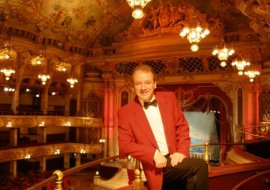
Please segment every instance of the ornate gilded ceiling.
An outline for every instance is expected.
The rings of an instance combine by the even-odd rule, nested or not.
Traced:
[[[102,38],[107,36],[108,32],[113,33],[118,30],[122,30],[125,25],[132,17],[126,17],[129,8],[125,1],[125,0],[50,0],[1,0],[0,8],[1,20],[9,25],[33,32],[63,41],[80,44],[85,46],[94,44],[97,39],[102,41]]]
[[[79,45],[85,47],[94,47],[100,45],[108,45],[115,40],[115,35],[126,30],[132,24],[133,20],[131,16],[131,9],[125,0],[36,0],[0,0],[0,21],[12,27],[22,29],[26,31],[33,32],[37,35],[59,40],[62,43],[70,43]],[[182,1],[174,0],[152,0],[145,8],[146,16],[141,22],[146,23],[149,16],[154,16],[154,12],[164,8],[164,13],[168,9],[178,9],[183,4],[189,4],[195,8],[207,14],[207,17],[216,19],[217,18],[225,23],[224,27],[226,31],[232,31],[239,30],[239,27],[248,27],[248,22],[251,17],[250,24],[256,32],[264,35],[270,31],[264,26],[269,24],[269,9],[265,0],[251,0],[247,1],[241,0],[207,0],[203,1],[197,0]],[[158,14],[164,18],[162,19],[166,19],[166,15]],[[170,10],[165,13],[170,14]],[[239,10],[243,11],[243,15]],[[263,31],[259,28],[263,27]]]
[[[0,34],[2,38],[0,43],[9,38],[15,39],[16,45],[21,46],[28,46],[24,49],[18,51],[18,56],[17,67],[22,71],[15,73],[20,77],[23,82],[32,81],[33,84],[35,80],[29,80],[35,71],[32,65],[28,64],[33,56],[38,54],[37,49],[41,48],[51,47],[58,49],[52,51],[48,48],[45,53],[48,59],[47,71],[53,78],[53,82],[58,81],[65,76],[77,74],[80,72],[80,66],[84,64],[98,66],[100,70],[106,68],[108,62],[132,61],[137,50],[136,58],[140,59],[144,56],[154,58],[158,56],[167,58],[169,52],[173,56],[189,51],[189,47],[178,47],[179,44],[185,45],[189,45],[187,41],[182,39],[178,36],[179,30],[186,24],[192,20],[194,16],[202,23],[207,23],[211,33],[204,42],[210,57],[211,55],[211,47],[220,41],[220,36],[228,34],[235,33],[238,41],[237,35],[242,34],[247,30],[251,35],[245,35],[246,40],[254,41],[258,44],[259,40],[264,41],[269,41],[270,37],[270,16],[269,14],[270,0],[157,0],[153,0],[144,8],[145,16],[140,20],[134,20],[131,15],[132,10],[125,0],[4,0],[0,0]],[[262,60],[270,60],[269,51],[265,50],[263,56]],[[71,71],[67,74],[61,72],[62,66]],[[168,52],[166,55],[163,50],[166,43],[171,46],[166,46]],[[79,55],[79,59],[74,58],[74,54]],[[153,53],[152,49],[158,50],[158,52]],[[130,43],[133,39],[137,43]],[[229,41],[234,41],[233,36]],[[142,43],[143,40],[148,41]],[[147,52],[144,48],[148,48]]]

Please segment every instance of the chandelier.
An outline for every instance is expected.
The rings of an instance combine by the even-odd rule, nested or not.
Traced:
[[[236,68],[238,71],[238,75],[243,75],[244,74],[244,70],[246,66],[250,66],[250,62],[243,60],[236,60],[232,62],[231,65],[236,67]]]
[[[217,54],[218,59],[221,61],[220,64],[221,67],[225,67],[227,64],[226,62],[230,56],[232,56],[235,52],[235,50],[233,49],[227,48],[224,44],[222,49],[221,47],[220,49],[217,47],[213,50],[212,55],[216,56]]]
[[[17,56],[17,52],[12,47],[10,42],[4,42],[4,44],[1,48],[0,46],[0,63],[1,61],[0,69],[1,67],[0,72],[4,74],[6,80],[10,80],[11,75],[15,73],[15,67]]]
[[[17,53],[11,46],[10,42],[4,42],[4,46],[2,48],[1,46],[0,53],[0,61],[11,60],[15,60],[17,57]]]
[[[31,64],[34,65],[41,65],[45,63],[46,63],[46,58],[41,55],[39,55],[37,56],[33,58],[32,57]]]
[[[45,85],[48,79],[50,79],[50,76],[48,75],[43,74],[39,74],[38,77],[40,80],[41,78],[42,85]]]
[[[254,78],[258,75],[260,75],[260,72],[256,70],[248,70],[250,71],[245,71],[244,74],[247,75],[250,81],[250,82],[254,82]]]
[[[73,88],[76,82],[77,84],[78,80],[75,78],[68,78],[67,81],[68,82],[70,83],[70,87]]]
[[[191,50],[194,52],[198,51],[199,48],[198,43],[210,33],[211,32],[207,29],[208,28],[204,29],[200,26],[198,25],[195,27],[191,27],[193,28],[188,27],[184,27],[181,31],[179,35],[180,35],[183,39],[186,35],[188,40],[191,44]]]
[[[137,19],[141,19],[144,16],[143,9],[151,0],[127,0],[127,2],[129,5],[129,6],[133,8],[133,10],[132,14],[133,18]]]
[[[11,69],[1,69],[0,72],[1,72],[5,75],[5,79],[8,80],[10,79],[12,73],[13,75],[15,72],[15,70]]]

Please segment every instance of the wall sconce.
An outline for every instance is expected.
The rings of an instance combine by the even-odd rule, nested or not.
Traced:
[[[13,122],[8,122],[6,126],[7,128],[11,128],[13,126],[12,123]]]
[[[81,149],[80,152],[81,154],[85,154],[87,152],[83,149]]]
[[[61,153],[60,149],[57,149],[54,153],[55,155],[59,155]]]
[[[45,126],[45,122],[41,122],[39,125],[39,127],[44,127]]]
[[[14,92],[15,90],[15,88],[8,87],[4,87],[4,92]]]
[[[70,127],[71,126],[71,122],[66,122],[66,125],[65,123],[66,127]]]
[[[24,159],[30,159],[31,157],[31,156],[28,152],[24,157]]]
[[[105,139],[101,138],[100,140],[99,138],[99,143],[103,144],[107,141]]]

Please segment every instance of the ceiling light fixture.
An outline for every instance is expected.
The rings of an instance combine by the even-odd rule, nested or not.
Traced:
[[[17,56],[17,52],[12,47],[10,42],[4,42],[4,44],[0,49],[0,59],[1,61],[10,60],[16,60]]]
[[[46,63],[46,58],[41,55],[39,55],[37,56],[33,58],[32,57],[31,64],[34,65],[41,65],[45,63]]]
[[[10,79],[11,75],[15,73],[15,70],[11,69],[1,69],[0,72],[1,72],[5,75],[5,79],[8,80]]]
[[[260,72],[256,70],[248,70],[250,71],[245,71],[244,74],[248,76],[250,81],[250,82],[254,82],[254,78],[258,75],[260,75]]]
[[[183,39],[186,36],[188,40],[191,44],[191,50],[194,52],[198,51],[199,48],[198,43],[208,35],[210,34],[210,32],[207,28],[203,29],[199,24],[196,25],[192,24],[194,25],[190,27],[188,26],[184,27],[180,32],[179,34]],[[194,18],[193,19],[194,21]],[[194,22],[195,24],[195,21]]]
[[[133,18],[137,19],[141,19],[144,16],[143,9],[151,0],[127,0],[127,2],[129,5],[129,6],[133,8],[133,10],[132,14]]]
[[[217,47],[213,50],[212,55],[216,56],[217,54],[218,59],[221,61],[220,64],[221,67],[225,67],[227,64],[226,62],[230,56],[232,56],[235,52],[235,50],[231,48],[227,48],[223,42],[223,48],[219,48]]]
[[[231,65],[236,67],[236,68],[238,71],[238,75],[243,75],[244,73],[244,69],[248,66],[250,66],[250,62],[243,60],[236,60],[232,62]]]
[[[38,78],[41,79],[42,83],[42,85],[45,85],[47,80],[51,78],[50,77],[49,75],[44,75],[46,74],[43,75],[42,74],[38,75]]]
[[[77,84],[78,80],[75,78],[68,78],[67,81],[68,82],[70,83],[70,87],[73,88],[76,82]]]

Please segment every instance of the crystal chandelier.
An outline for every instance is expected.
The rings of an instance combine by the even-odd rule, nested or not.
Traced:
[[[238,71],[238,75],[243,75],[244,74],[244,70],[246,66],[250,66],[250,62],[243,60],[236,60],[232,62],[231,65],[236,67],[236,68]]]
[[[11,69],[1,69],[0,72],[1,72],[5,75],[5,79],[8,80],[10,79],[11,74],[14,74],[15,72],[15,70]]]
[[[4,46],[2,48],[1,46],[0,53],[0,61],[11,60],[15,60],[17,57],[17,53],[11,46],[10,42],[4,42]]]
[[[46,63],[46,58],[41,55],[39,55],[37,56],[33,58],[32,57],[31,64],[34,65],[41,65],[45,63]]]
[[[11,42],[4,42],[4,44],[1,48],[0,46],[0,64],[1,62],[0,69],[1,67],[0,72],[4,74],[6,80],[10,80],[10,76],[15,73],[15,66],[17,57],[17,53],[12,47],[10,43]]]
[[[11,56],[8,49],[6,47],[5,49],[1,49],[0,52],[0,60],[7,60],[11,58]]]
[[[70,83],[70,87],[73,88],[76,82],[77,84],[78,80],[75,78],[68,78],[67,81],[68,82]]]
[[[38,77],[40,80],[41,78],[42,85],[45,85],[48,79],[50,79],[50,76],[48,75],[43,74],[39,74]]]
[[[260,75],[260,72],[256,70],[248,70],[250,71],[245,71],[244,74],[247,75],[250,81],[250,82],[254,82],[254,78],[258,75]]]
[[[129,5],[129,6],[133,8],[133,10],[132,14],[133,18],[137,19],[141,19],[144,16],[143,9],[151,0],[127,0],[127,2]]]
[[[222,49],[221,47],[220,49],[217,47],[213,50],[212,55],[216,56],[217,54],[218,59],[221,61],[220,64],[221,67],[225,67],[227,64],[226,62],[230,56],[232,56],[235,52],[235,50],[233,49],[227,48],[224,44]]]
[[[197,26],[192,28],[186,27],[184,27],[181,31],[179,35],[180,35],[183,39],[186,35],[188,40],[191,44],[191,50],[194,52],[198,51],[199,48],[198,43],[210,33],[210,31],[206,28],[207,29],[203,29],[201,26],[197,25]]]

